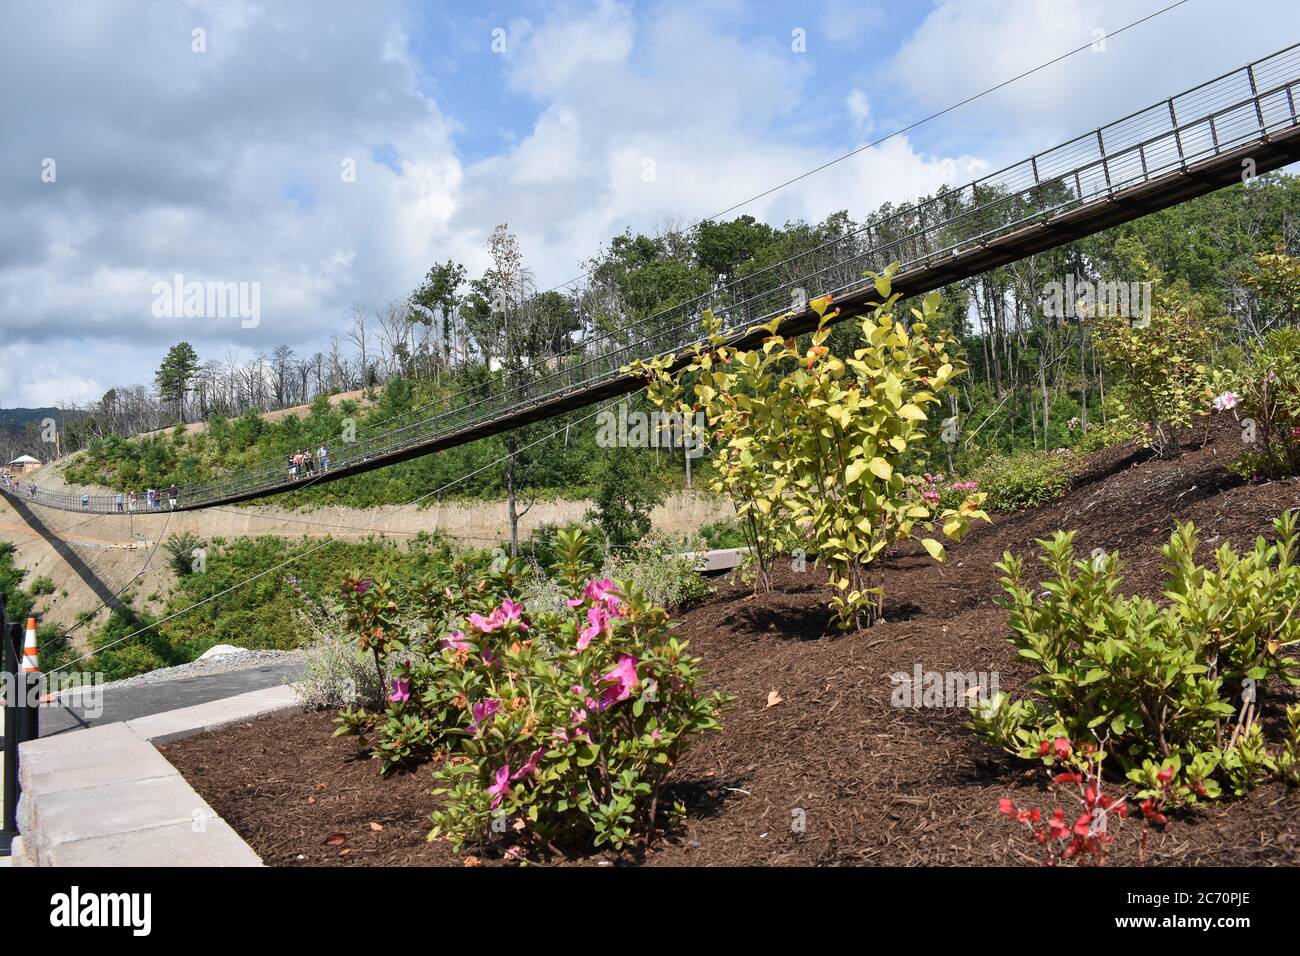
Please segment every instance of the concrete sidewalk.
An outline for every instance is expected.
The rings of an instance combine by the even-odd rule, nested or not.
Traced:
[[[21,798],[18,806],[21,835],[14,843],[12,862],[18,866],[260,866],[259,857],[207,804],[153,745],[271,714],[296,710],[299,706],[293,687],[281,685],[131,720],[62,733],[20,745]]]

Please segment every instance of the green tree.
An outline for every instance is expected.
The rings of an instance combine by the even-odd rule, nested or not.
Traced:
[[[657,473],[635,449],[616,447],[605,451],[597,478],[597,486],[593,498],[595,507],[587,513],[587,520],[594,521],[604,535],[608,548],[629,547],[641,541],[651,530],[651,511],[665,499],[664,485]]]
[[[177,420],[184,421],[185,397],[190,388],[190,384],[199,368],[199,359],[193,347],[188,342],[181,342],[169,349],[155,376],[155,380],[163,405],[172,407]]]

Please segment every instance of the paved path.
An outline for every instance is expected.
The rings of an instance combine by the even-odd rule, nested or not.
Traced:
[[[40,708],[40,737],[45,738],[92,726],[129,720],[282,685],[298,676],[303,666],[301,660],[292,660],[227,672],[105,689],[100,702],[103,711],[94,717],[88,715],[84,706],[73,696],[62,702]],[[3,710],[0,706],[0,742],[5,731]],[[3,786],[3,754],[0,750],[0,787]],[[7,865],[8,857],[0,857],[0,865]]]
[[[40,708],[41,736],[46,737],[85,727],[128,720],[281,685],[297,677],[303,668],[301,660],[271,663],[234,671],[106,689],[102,692],[102,713],[92,719],[76,696],[67,696],[64,701]]]

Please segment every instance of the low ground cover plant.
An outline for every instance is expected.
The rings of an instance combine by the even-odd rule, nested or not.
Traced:
[[[1038,759],[1053,740],[1093,741],[1146,797],[1164,790],[1160,775],[1170,774],[1169,797],[1181,803],[1245,792],[1252,784],[1279,771],[1279,758],[1266,747],[1258,717],[1258,700],[1272,682],[1300,683],[1293,652],[1300,639],[1300,622],[1293,611],[1300,600],[1300,567],[1296,563],[1298,513],[1290,510],[1275,521],[1276,541],[1257,540],[1253,549],[1239,553],[1224,543],[1208,567],[1194,561],[1198,535],[1192,523],[1179,524],[1162,552],[1167,575],[1166,604],[1120,594],[1119,555],[1098,550],[1090,558],[1076,558],[1073,531],[1040,542],[1049,576],[1037,589],[1028,584],[1022,563],[1008,552],[1000,564],[1009,612],[1010,641],[1021,657],[1038,669],[1017,700],[1001,695],[974,705],[972,726],[987,739],[1026,759]]]
[[[1060,801],[1075,804],[1069,812],[1058,805],[1052,809],[1022,808],[1006,797],[999,801],[999,812],[1011,820],[1024,826],[1041,848],[1043,866],[1073,864],[1083,866],[1103,866],[1107,861],[1113,844],[1131,816],[1139,821],[1138,865],[1146,864],[1151,826],[1165,827],[1169,824],[1164,810],[1173,775],[1172,771],[1158,771],[1158,792],[1131,804],[1128,798],[1107,795],[1101,767],[1105,756],[1095,743],[1072,743],[1062,736],[1039,747],[1051,779],[1049,789]]]

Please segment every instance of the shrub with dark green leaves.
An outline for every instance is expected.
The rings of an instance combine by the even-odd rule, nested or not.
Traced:
[[[29,588],[30,595],[37,597],[55,593],[56,587],[53,581],[50,577],[43,575],[34,579]]]
[[[197,566],[197,552],[205,546],[203,540],[197,535],[192,532],[180,532],[171,534],[164,543],[165,548],[171,556],[171,564],[176,573],[180,576],[185,576],[193,572]]]
[[[993,456],[978,468],[972,476],[980,491],[987,495],[985,509],[1005,513],[1036,506],[1060,497],[1068,490],[1071,480],[1071,458],[1063,453],[1025,452],[1011,456]]]
[[[1298,512],[1291,511],[1275,521],[1276,541],[1257,540],[1254,549],[1239,554],[1226,543],[1216,551],[1213,566],[1199,566],[1194,559],[1198,536],[1192,523],[1180,524],[1163,550],[1168,604],[1120,595],[1119,555],[1097,551],[1088,559],[1076,560],[1073,533],[1059,532],[1049,541],[1040,541],[1050,577],[1036,588],[1028,583],[1021,562],[1008,552],[1001,563],[1013,647],[1037,669],[1019,700],[1000,695],[974,705],[972,727],[1013,754],[1030,759],[1048,756],[1052,742],[1059,739],[1097,744],[1147,794],[1160,792],[1160,774],[1172,775],[1175,796],[1182,801],[1218,797],[1225,788],[1238,795],[1279,766],[1263,743],[1257,705],[1270,679],[1298,683],[1297,661],[1287,655],[1300,639],[1300,620],[1292,613],[1300,600],[1300,567],[1296,563]]]

